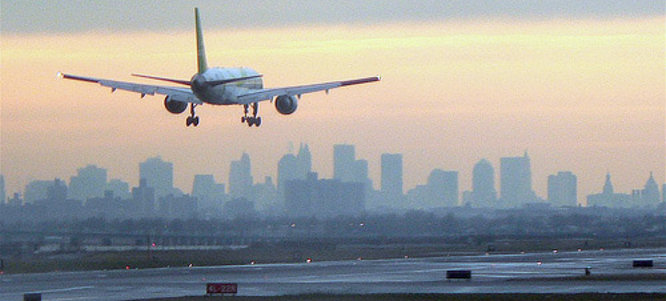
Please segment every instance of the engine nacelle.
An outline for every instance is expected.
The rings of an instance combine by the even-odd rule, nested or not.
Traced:
[[[187,109],[188,103],[174,100],[170,100],[170,96],[167,96],[164,101],[164,105],[167,110],[168,111],[173,114],[179,114],[183,112]]]
[[[298,105],[296,96],[285,95],[281,95],[276,98],[275,103],[276,110],[280,113],[284,115],[293,114],[296,110]]]

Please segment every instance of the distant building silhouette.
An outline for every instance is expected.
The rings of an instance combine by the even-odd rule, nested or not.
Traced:
[[[53,181],[39,180],[35,180],[30,182],[26,185],[24,195],[24,199],[25,203],[33,203],[38,200],[43,200],[47,198],[48,187],[52,186]]]
[[[3,175],[0,175],[0,205],[4,205],[7,200],[6,192],[5,187],[5,180]]]
[[[197,218],[198,204],[197,199],[188,195],[180,195],[176,196],[170,193],[169,195],[161,197],[159,200],[159,206],[158,215],[163,218],[174,219],[188,219]]]
[[[131,195],[129,187],[129,183],[126,182],[119,179],[111,179],[107,184],[105,189],[112,192],[114,197],[120,198],[122,200],[127,200],[131,198]],[[105,196],[106,198],[106,193]]]
[[[70,183],[68,193],[69,198],[85,202],[88,198],[99,198],[103,197],[107,182],[107,170],[103,168],[99,168],[94,165],[89,165],[85,167],[77,169],[77,175],[70,178]]]
[[[275,208],[281,204],[280,199],[278,195],[277,189],[273,181],[272,177],[266,176],[263,183],[257,183],[253,185],[252,192],[252,202],[254,203],[254,207],[263,211],[267,211]]]
[[[577,177],[572,173],[567,171],[565,172],[560,172],[556,175],[550,175],[548,178],[548,200],[552,205],[559,206],[578,206],[577,197]]]
[[[301,144],[299,148],[298,154],[296,156],[296,173],[298,179],[306,179],[308,174],[312,171],[312,162],[311,153],[307,144]]]
[[[393,154],[385,153],[381,155],[381,190],[383,197],[387,199],[387,201],[394,201],[401,198],[403,194],[403,159],[402,154]]]
[[[611,180],[611,175],[607,173],[605,182],[603,188],[602,193],[596,194],[592,194],[587,196],[587,206],[595,206],[617,208],[627,208],[632,207],[630,203],[631,196],[627,194],[614,193],[614,189]]]
[[[142,178],[138,187],[132,188],[132,193],[133,203],[137,210],[136,214],[142,217],[147,217],[154,216],[155,212],[155,189],[147,185],[147,180]]]
[[[221,183],[216,183],[213,175],[209,174],[207,175],[195,175],[194,178],[192,192],[192,196],[198,200],[198,206],[206,212],[214,211],[213,216],[217,216],[223,205],[226,200],[225,185]]]
[[[157,157],[147,159],[147,160],[139,164],[140,174],[140,179],[145,179],[147,186],[154,188],[155,198],[158,199],[166,195],[174,194],[173,179],[173,164],[162,160],[158,155]]]
[[[121,198],[114,195],[113,191],[108,190],[104,192],[104,197],[100,197],[90,198],[86,201],[85,206],[86,209],[89,214],[96,217],[101,217],[109,219],[114,218],[126,218],[131,217],[127,215],[129,210],[125,207],[129,203],[129,199],[124,201]]]
[[[446,171],[439,169],[433,169],[430,174],[426,185],[418,185],[407,192],[407,199],[412,208],[427,209],[441,207],[454,207],[459,205],[459,196],[458,171]]]
[[[428,178],[428,186],[432,200],[431,207],[454,207],[459,205],[459,192],[458,171],[447,171],[436,169],[431,172]]]
[[[285,183],[292,180],[305,180],[311,171],[312,162],[311,153],[307,144],[301,144],[297,155],[290,154],[286,154],[279,160],[278,164],[277,187],[277,191],[281,199],[284,200]]]
[[[653,207],[657,205],[660,201],[660,195],[659,188],[653,176],[652,172],[650,172],[650,176],[645,185],[643,190],[641,190],[641,196],[639,206],[646,206]]]
[[[365,189],[363,183],[353,182],[343,182],[338,179],[323,179],[319,180],[316,173],[310,173],[307,180],[293,180],[286,183],[285,192],[285,207],[286,213],[290,216],[313,216],[325,218],[331,218],[340,215],[358,216],[364,212],[365,208]]]
[[[251,199],[251,191],[253,183],[253,179],[251,173],[251,165],[250,158],[248,154],[244,152],[242,155],[240,160],[231,162],[230,170],[229,175],[229,193],[231,198],[242,198]]]
[[[229,219],[238,218],[254,218],[257,214],[254,203],[244,198],[237,198],[226,202],[223,207],[224,216]]]
[[[500,159],[500,197],[503,207],[519,207],[525,204],[537,201],[537,197],[532,189],[532,180],[530,159],[526,151],[523,157],[504,157]]]
[[[663,184],[662,187],[662,202],[666,203],[666,184]]]
[[[497,195],[495,184],[495,175],[494,170],[490,162],[486,159],[482,159],[474,166],[473,171],[471,199],[471,205],[477,207],[496,207]]]
[[[339,180],[343,182],[354,182],[356,177],[354,174],[358,169],[355,165],[355,149],[353,145],[340,144],[336,144],[334,147],[334,173],[333,178]]]

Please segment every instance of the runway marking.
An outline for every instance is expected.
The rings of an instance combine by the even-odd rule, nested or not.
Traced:
[[[92,289],[95,287],[93,286],[78,286],[80,287],[75,287],[59,289],[46,290],[31,292],[29,293],[43,293],[41,294],[48,293],[53,293],[66,292],[79,290]]]

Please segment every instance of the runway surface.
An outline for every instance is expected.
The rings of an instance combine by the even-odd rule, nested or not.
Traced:
[[[262,264],[235,266],[188,267],[136,270],[127,270],[0,275],[0,300],[23,300],[23,293],[42,292],[42,300],[119,300],[192,295],[204,295],[206,282],[238,282],[239,295],[277,295],[315,293],[356,294],[377,293],[570,293],[593,292],[657,292],[666,293],[666,285],[661,281],[639,280],[630,281],[610,280],[599,281],[583,280],[564,280],[556,278],[584,275],[584,269],[589,266],[593,275],[666,274],[666,249],[630,249],[620,250],[534,253],[501,255],[449,256],[432,258],[319,262],[288,264]],[[446,280],[446,270],[463,269],[472,271],[472,280]],[[638,259],[654,259],[655,268],[645,269],[632,268],[632,261]]]

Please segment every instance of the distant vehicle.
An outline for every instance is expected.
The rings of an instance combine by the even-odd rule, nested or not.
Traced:
[[[244,115],[240,121],[251,126],[261,126],[261,119],[258,115],[259,102],[269,100],[275,103],[276,110],[280,113],[286,115],[294,113],[297,108],[298,102],[302,94],[328,90],[340,87],[379,81],[380,77],[376,76],[342,81],[335,81],[315,84],[264,89],[262,75],[250,68],[208,68],[205,52],[200,18],[198,8],[195,9],[198,72],[192,76],[191,80],[184,80],[137,74],[131,74],[134,76],[184,85],[190,88],[151,85],[111,80],[58,73],[58,77],[67,79],[98,83],[103,86],[110,87],[112,92],[118,89],[140,93],[142,98],[146,95],[165,94],[164,105],[167,111],[174,114],[184,113],[189,104],[190,114],[185,121],[187,126],[199,124],[199,118],[195,113],[195,107],[202,104],[225,105],[242,105],[244,109]],[[248,115],[251,106],[252,114]]]

